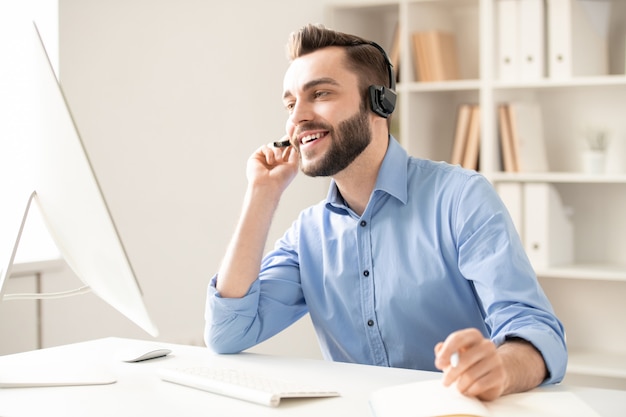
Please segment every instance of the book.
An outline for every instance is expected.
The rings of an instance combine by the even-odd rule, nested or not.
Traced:
[[[415,32],[412,34],[414,66],[417,80],[423,82],[443,81],[459,79],[459,68],[455,35],[450,32],[436,30]]]
[[[412,36],[413,47],[413,51],[415,76],[416,80],[424,82],[432,80],[432,76],[429,69],[425,40],[423,33],[414,33]]]
[[[517,165],[517,158],[514,152],[513,141],[509,116],[509,108],[508,104],[502,104],[498,106],[498,121],[502,161],[502,167],[504,172],[518,172],[519,168]]]
[[[458,108],[457,115],[457,119],[452,151],[450,162],[451,164],[460,165],[462,164],[468,135],[469,124],[472,108],[470,104],[461,104]]]
[[[393,35],[392,42],[389,55],[389,59],[392,66],[396,81],[396,82],[400,82],[400,38],[401,34],[399,24],[396,24]]]
[[[462,165],[465,168],[474,170],[478,170],[480,139],[480,109],[479,105],[472,105],[471,113],[468,130],[465,150]]]
[[[458,391],[455,386],[444,387],[440,379],[420,381],[383,388],[370,394],[369,402],[373,417],[447,417],[458,416],[489,417],[493,416],[522,417],[600,417],[598,413],[574,393],[552,389],[536,389],[528,392],[503,396],[493,401],[483,402],[473,397],[465,396]]]

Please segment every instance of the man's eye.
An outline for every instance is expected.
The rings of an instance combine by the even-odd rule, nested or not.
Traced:
[[[294,109],[295,105],[295,103],[291,102],[285,105],[286,110],[288,110],[290,112]]]
[[[326,91],[317,91],[314,93],[314,97],[317,98],[323,97],[327,95],[329,93]]]

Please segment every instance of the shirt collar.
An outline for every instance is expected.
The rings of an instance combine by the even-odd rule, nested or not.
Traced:
[[[380,168],[374,192],[381,191],[393,196],[404,204],[407,202],[407,172],[408,154],[401,146],[393,136],[390,136],[388,148]],[[332,211],[342,214],[347,214],[347,206],[336,185],[335,181],[331,180],[326,202],[326,208]]]

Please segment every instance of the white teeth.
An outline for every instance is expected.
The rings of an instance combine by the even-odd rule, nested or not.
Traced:
[[[302,143],[304,144],[319,138],[322,137],[322,133],[318,133],[316,134],[308,135],[302,138]]]

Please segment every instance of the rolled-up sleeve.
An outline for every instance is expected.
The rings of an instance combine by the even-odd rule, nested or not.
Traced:
[[[531,343],[542,355],[548,371],[548,376],[544,384],[560,382],[564,376],[568,358],[563,325],[556,316],[548,299],[539,284],[534,271],[526,255],[521,241],[504,205],[484,179],[474,176],[473,181],[466,189],[459,204],[458,230],[459,258],[460,269],[465,277],[472,281],[485,313],[485,321],[490,330],[491,338],[497,345],[502,344],[508,337],[519,337]]]
[[[218,353],[236,353],[246,349],[256,344],[256,339],[250,330],[255,327],[255,322],[257,318],[257,307],[259,303],[260,283],[258,279],[254,282],[245,296],[240,298],[222,298],[216,288],[217,276],[213,276],[210,282],[207,293],[205,318],[206,322],[205,331],[205,342],[209,348]],[[243,338],[244,334],[249,336]]]
[[[285,236],[277,245],[275,249],[266,255],[262,262],[260,274],[242,298],[222,298],[216,287],[218,276],[212,278],[208,287],[205,318],[205,344],[217,353],[236,353],[245,350],[274,336],[305,315],[308,311],[304,298],[297,265],[297,255],[292,251],[284,248],[291,246]]]

